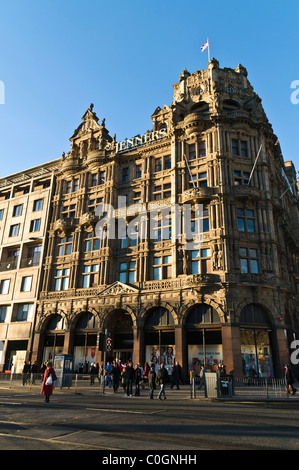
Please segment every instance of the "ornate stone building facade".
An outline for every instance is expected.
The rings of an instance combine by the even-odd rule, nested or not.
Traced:
[[[184,70],[174,88],[174,98],[170,106],[158,107],[152,115],[153,130],[123,142],[110,135],[103,120],[100,124],[91,104],[70,140],[71,149],[61,160],[56,172],[46,256],[36,318],[31,358],[40,362],[61,353],[73,354],[75,369],[81,371],[90,362],[101,362],[103,354],[99,347],[100,333],[107,331],[112,340],[112,348],[107,357],[136,362],[163,361],[169,369],[174,360],[181,363],[185,373],[204,362],[212,371],[221,360],[235,376],[280,376],[283,364],[288,359],[290,342],[299,335],[299,219],[296,174],[292,162],[284,162],[278,142],[259,99],[248,80],[246,69],[240,65],[235,69],[221,69],[214,58],[206,69],[191,74]],[[199,226],[201,233],[200,241],[195,237]]]

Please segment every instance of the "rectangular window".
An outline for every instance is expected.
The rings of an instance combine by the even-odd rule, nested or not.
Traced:
[[[137,165],[136,168],[136,178],[138,179],[142,177],[142,165]]]
[[[192,251],[191,254],[192,261],[191,262],[191,270],[192,274],[200,274],[200,259],[199,250],[194,250],[196,251]]]
[[[78,191],[79,187],[79,179],[75,179],[74,182],[73,186],[73,190],[74,192]]]
[[[164,256],[154,257],[153,262],[153,279],[155,280],[168,279],[172,277],[172,257],[171,255],[168,255]]]
[[[98,182],[98,175],[96,174],[92,174],[91,177],[91,185],[92,187],[97,186]]]
[[[247,141],[241,141],[241,156],[244,157],[248,157],[248,146]]]
[[[29,321],[32,319],[33,313],[33,304],[20,304],[18,307],[16,321]]]
[[[0,284],[0,294],[7,294],[9,293],[10,281],[11,280],[2,280]]]
[[[72,183],[71,181],[67,181],[65,184],[65,192],[67,193],[71,193],[72,191]]]
[[[98,250],[100,249],[100,242],[101,242],[100,238],[96,237],[93,233],[89,233],[86,238],[86,240],[85,251],[88,252]]]
[[[72,205],[64,206],[62,207],[61,211],[61,215],[66,218],[75,218],[76,212],[76,204],[70,204]]]
[[[23,205],[21,204],[22,205],[18,205],[14,206],[13,211],[13,217],[21,216],[22,215]]]
[[[238,156],[239,154],[239,141],[235,139],[233,139],[232,142],[232,153],[234,156]]]
[[[189,157],[189,161],[192,160],[196,159],[196,145],[194,144],[190,144],[188,147]]]
[[[88,266],[84,266],[83,273],[83,288],[86,288],[91,287],[98,282],[99,266],[100,265],[86,265]]]
[[[153,191],[153,199],[155,200],[159,200],[171,197],[171,183],[166,183],[162,185],[161,184],[154,186]]]
[[[191,251],[191,270],[192,274],[203,274],[210,273],[211,271],[211,252],[209,248],[199,250]]]
[[[119,281],[125,283],[132,283],[136,282],[136,261],[131,261],[129,262],[122,262],[120,263],[119,276]]]
[[[88,211],[95,213],[97,213],[97,209],[100,208],[103,203],[103,199],[101,196],[100,198],[90,199],[88,205]],[[100,213],[100,210],[99,211]]]
[[[8,310],[8,306],[0,306],[0,323],[5,323],[6,319],[6,315]]]
[[[17,225],[13,225],[10,227],[9,236],[10,237],[18,236],[19,234],[19,232],[20,224],[15,224]]]
[[[60,291],[67,290],[69,286],[69,281],[70,269],[68,268],[66,269],[60,269],[56,270],[55,281],[55,285],[54,290],[56,291]]]
[[[28,252],[28,257],[26,266],[38,266],[40,262],[41,256],[42,246],[40,245],[36,245],[38,246],[29,247]]]
[[[238,171],[234,171],[234,185],[248,185],[250,174],[249,172]]]
[[[232,153],[235,157],[236,156],[248,157],[248,142],[243,140],[233,139],[232,140]]]
[[[141,201],[141,191],[136,191],[138,192],[134,192],[133,195],[133,203],[135,204],[139,204]]]
[[[21,288],[21,292],[29,292],[31,291],[32,283],[32,276],[27,276],[22,278]]]
[[[58,247],[58,256],[62,256],[69,255],[72,253],[72,249],[73,237],[67,237],[61,239],[59,244]]]
[[[3,219],[4,209],[0,209],[0,221]]]
[[[199,157],[201,158],[206,156],[206,145],[204,141],[200,142],[199,143]]]
[[[238,209],[237,210],[237,217],[238,229],[239,231],[248,232],[252,233],[255,232],[255,226],[254,213],[252,210]]]
[[[164,160],[164,169],[171,169],[171,156],[166,156]]]
[[[157,158],[156,160],[155,158],[155,172],[159,172],[162,171],[162,160],[161,158]]]
[[[99,181],[100,185],[105,184],[105,171],[101,171],[103,172],[100,172],[99,179]]]
[[[249,273],[258,274],[259,270],[258,266],[257,251],[256,249],[239,248],[240,258],[240,263],[241,273]]]
[[[38,211],[42,210],[43,206],[43,199],[37,199],[39,200],[35,200],[33,204],[33,211]]]
[[[30,222],[30,227],[29,232],[33,232],[41,230],[40,229],[40,227],[41,219],[35,219]]]
[[[127,167],[125,168],[123,168],[122,171],[122,183],[125,183],[129,181],[129,168]]]

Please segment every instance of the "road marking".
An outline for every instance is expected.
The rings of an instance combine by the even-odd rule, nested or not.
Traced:
[[[114,410],[109,409],[93,408],[86,408],[86,410],[95,411],[107,412],[112,413],[117,413],[134,414],[138,414],[145,415],[144,411],[140,411],[122,410],[118,410],[112,409]],[[147,413],[146,413],[147,415],[151,415],[161,413],[167,411],[164,409],[162,410],[155,411]]]

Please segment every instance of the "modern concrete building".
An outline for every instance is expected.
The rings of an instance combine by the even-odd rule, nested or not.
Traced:
[[[39,295],[42,266],[42,260],[45,248],[52,193],[54,185],[54,173],[58,166],[58,160],[0,179],[0,312],[0,364],[1,370],[12,370],[16,372],[22,372],[24,361],[29,359],[29,355],[31,350],[35,323],[36,303]]]
[[[108,331],[113,343],[107,357],[138,362],[163,361],[169,369],[174,361],[179,361],[185,373],[203,363],[213,371],[221,361],[236,376],[280,376],[284,362],[288,361],[291,341],[299,335],[299,218],[296,173],[291,161],[284,162],[279,143],[258,97],[248,79],[246,69],[240,65],[236,69],[220,68],[217,60],[212,58],[207,69],[192,74],[184,70],[174,88],[173,103],[154,110],[151,130],[120,143],[108,132],[104,119],[100,122],[91,105],[70,140],[72,149],[55,165],[55,184],[34,333],[30,357],[40,362],[62,353],[74,355],[74,368],[80,372],[92,362],[101,362],[104,354],[99,349],[100,333]]]

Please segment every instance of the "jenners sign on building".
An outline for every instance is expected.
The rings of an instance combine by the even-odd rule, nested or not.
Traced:
[[[167,128],[163,128],[158,131],[149,132],[149,131],[145,134],[136,136],[131,139],[127,139],[123,141],[119,142],[116,143],[116,151],[117,153],[128,150],[134,147],[140,146],[160,139],[167,135]]]

